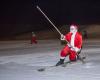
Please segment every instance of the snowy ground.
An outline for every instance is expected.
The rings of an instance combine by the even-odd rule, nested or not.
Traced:
[[[39,41],[39,43],[37,44],[33,44],[31,45],[29,41],[1,41],[0,44],[0,80],[100,80],[100,41],[95,40],[91,41],[87,40],[88,41],[84,41],[84,45],[81,54],[83,57],[84,55],[88,58],[85,59],[86,63],[84,64],[83,64],[79,61],[75,63],[67,65],[67,67],[60,67],[62,66],[56,67],[51,67],[50,69],[50,66],[54,65],[58,62],[59,58],[59,55],[60,51],[63,47],[64,46],[60,44],[60,41],[53,40],[50,40],[46,41]],[[45,67],[46,67],[46,70],[42,72],[37,71],[37,69],[41,68]],[[68,57],[66,57],[66,62],[68,59]]]

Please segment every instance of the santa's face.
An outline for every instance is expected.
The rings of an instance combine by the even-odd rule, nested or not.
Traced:
[[[72,25],[71,27],[70,25],[70,32],[74,34],[75,33],[77,32],[77,28],[76,27]]]

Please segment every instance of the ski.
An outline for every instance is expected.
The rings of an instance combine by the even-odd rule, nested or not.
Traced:
[[[46,67],[38,69],[37,70],[37,71],[42,72],[46,70],[47,69],[54,67],[59,67],[55,65]],[[68,65],[66,64],[71,64],[73,62],[71,61],[65,61],[67,62],[63,62],[65,63],[58,66],[66,67]],[[76,63],[79,59],[82,63],[85,63],[84,59],[86,59],[86,57],[82,57],[80,58],[76,61]]]
[[[38,69],[37,70],[37,71],[42,72],[49,68],[53,67],[57,67],[55,64],[54,66],[50,66]]]

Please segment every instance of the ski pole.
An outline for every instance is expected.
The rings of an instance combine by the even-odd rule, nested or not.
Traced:
[[[38,5],[37,8],[44,16],[51,24],[57,31],[61,36],[61,32],[59,30],[53,23],[47,16],[41,9]]]

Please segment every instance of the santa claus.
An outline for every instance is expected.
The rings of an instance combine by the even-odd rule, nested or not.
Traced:
[[[68,42],[65,47],[61,50],[60,57],[60,61],[55,65],[58,66],[64,63],[65,57],[69,55],[69,60],[72,61],[76,61],[77,59],[77,53],[81,50],[82,44],[82,36],[78,31],[78,26],[73,24],[73,25],[70,26],[70,32],[68,34],[64,35],[62,33],[61,38],[61,40],[66,40]]]

